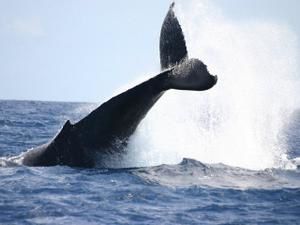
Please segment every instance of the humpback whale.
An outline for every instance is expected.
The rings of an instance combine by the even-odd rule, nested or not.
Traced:
[[[60,132],[48,143],[36,148],[31,149],[23,154],[22,164],[29,166],[44,166],[65,165],[73,167],[105,167],[107,156],[122,153],[126,147],[129,138],[154,104],[158,101],[167,90],[171,89],[201,91],[207,90],[215,85],[217,81],[217,76],[214,76],[209,73],[205,64],[198,59],[189,59],[182,30],[174,11],[174,3],[172,3],[162,25],[160,36],[160,56],[161,72],[157,75],[146,81],[106,101],[84,118],[75,124],[71,124],[69,120],[64,124]]]

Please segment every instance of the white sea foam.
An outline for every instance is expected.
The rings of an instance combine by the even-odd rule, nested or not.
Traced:
[[[262,21],[235,22],[226,18],[210,1],[194,1],[184,2],[176,7],[176,11],[185,34],[189,55],[203,60],[212,74],[217,74],[219,78],[217,85],[208,91],[202,92],[171,91],[163,96],[146,117],[131,140],[129,147],[128,163],[133,166],[145,166],[166,163],[179,163],[183,157],[193,158],[206,163],[217,163],[221,162],[230,165],[253,169],[261,169],[273,167],[280,167],[286,156],[286,145],[282,130],[296,104],[296,89],[299,84],[296,80],[298,58],[296,49],[297,43],[296,36],[285,26]]]

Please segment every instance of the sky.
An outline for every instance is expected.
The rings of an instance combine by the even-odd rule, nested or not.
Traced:
[[[160,28],[171,1],[167,0],[155,0],[149,1],[131,0],[127,1],[81,0],[0,0],[0,99],[61,101],[100,102],[113,94],[118,88],[145,74],[154,74],[159,72],[159,53],[158,48]],[[264,20],[282,24],[289,27],[300,38],[300,1],[296,0],[211,0],[220,8],[224,16],[233,20]],[[187,4],[189,0],[182,0],[180,4]]]

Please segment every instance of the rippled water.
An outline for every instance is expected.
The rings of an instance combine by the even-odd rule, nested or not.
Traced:
[[[33,168],[21,166],[7,167],[8,158],[19,154],[26,149],[46,142],[54,136],[63,124],[66,119],[78,120],[94,107],[94,104],[37,102],[31,101],[0,101],[0,157],[2,155],[0,171],[0,224],[300,224],[300,172],[298,158],[300,154],[300,113],[295,111],[294,118],[285,131],[288,138],[289,156],[290,169],[285,168],[271,168],[263,170],[252,170],[229,166],[222,164],[205,164],[193,159],[183,159],[181,164],[122,169],[83,169],[60,166],[52,167],[39,167]]]

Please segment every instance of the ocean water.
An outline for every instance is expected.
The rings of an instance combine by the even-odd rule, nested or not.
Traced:
[[[203,92],[170,91],[163,96],[150,111],[131,138],[125,156],[120,160],[111,162],[108,169],[92,169],[72,168],[64,166],[46,167],[25,167],[16,163],[16,156],[31,148],[47,142],[58,132],[66,120],[79,121],[99,104],[81,103],[64,103],[33,101],[0,101],[0,224],[183,224],[300,224],[300,134],[299,67],[298,38],[290,27],[270,21],[260,19],[235,21],[226,17],[213,1],[199,0],[177,2],[175,10],[184,31],[189,56],[199,58],[207,65],[210,72],[218,75],[218,84],[210,90]]]
[[[19,154],[27,149],[49,141],[57,132],[66,120],[77,121],[97,105],[84,103],[65,103],[26,101],[0,101],[0,154],[1,158],[0,177],[0,224],[177,224],[300,224],[300,168],[296,158],[300,156],[300,111],[295,111],[289,126],[284,131],[288,139],[289,152],[288,150],[289,168],[269,168],[254,170],[217,163],[204,163],[195,159],[182,159],[178,164],[165,164],[154,166],[120,169],[92,169],[72,168],[64,166],[46,167],[30,167],[10,165],[9,158]]]

